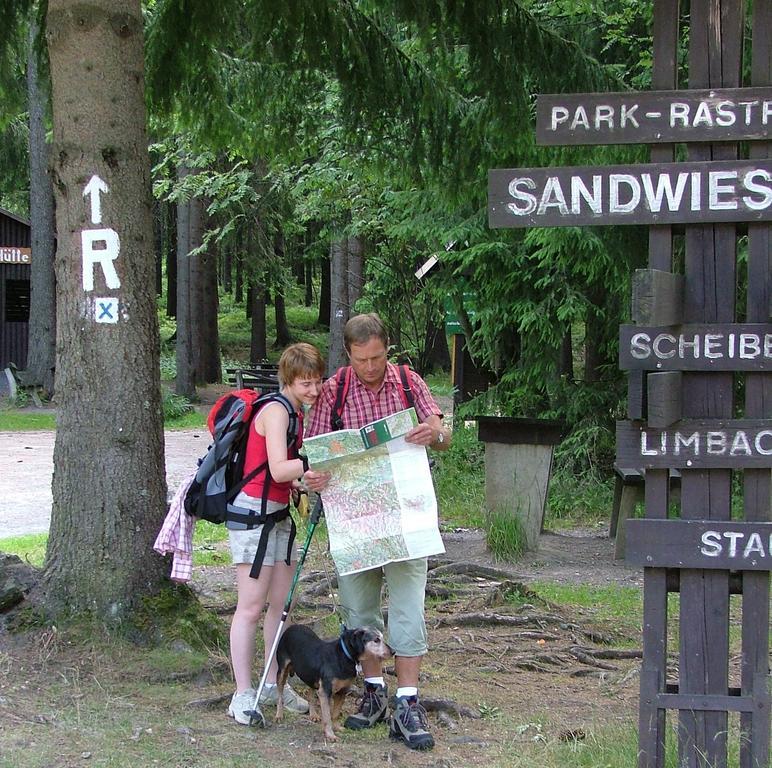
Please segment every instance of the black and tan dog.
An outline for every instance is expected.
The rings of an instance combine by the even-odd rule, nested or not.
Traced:
[[[283,688],[290,674],[294,674],[318,695],[319,706],[317,710],[313,695],[309,697],[310,719],[315,722],[322,721],[325,738],[336,741],[333,725],[339,714],[347,692],[356,675],[356,664],[367,658],[388,659],[394,654],[380,632],[371,628],[343,629],[339,638],[330,641],[321,639],[308,626],[292,625],[283,634],[278,645],[276,655],[278,667],[276,722],[281,721],[283,714]]]

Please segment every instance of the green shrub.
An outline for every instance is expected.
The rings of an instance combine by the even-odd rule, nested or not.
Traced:
[[[162,396],[162,405],[165,423],[179,418],[194,411],[193,404],[185,397],[174,393],[164,388]]]
[[[445,526],[458,527],[483,527],[485,520],[485,490],[484,445],[477,440],[476,424],[459,421],[454,424],[452,441],[448,451],[434,453],[435,462],[434,477],[441,520]]]

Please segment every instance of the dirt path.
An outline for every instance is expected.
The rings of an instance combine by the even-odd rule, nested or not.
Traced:
[[[3,460],[3,469],[0,473],[0,537],[45,532],[49,529],[52,500],[51,483],[53,472],[53,452],[55,432],[51,431],[33,432],[0,432],[0,454]],[[208,444],[208,435],[205,430],[183,430],[165,432],[165,454],[167,482],[170,494],[183,477],[196,466],[196,461],[205,451]]]

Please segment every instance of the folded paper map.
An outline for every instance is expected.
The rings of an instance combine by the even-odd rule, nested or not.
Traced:
[[[362,571],[391,562],[422,557],[445,552],[438,526],[437,505],[425,447],[408,444],[403,436],[419,423],[415,410],[411,407],[358,429],[342,430],[305,439],[304,446],[311,468],[332,473],[330,483],[322,494],[332,557],[340,574]]]

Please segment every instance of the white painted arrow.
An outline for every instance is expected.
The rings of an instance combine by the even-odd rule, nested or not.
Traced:
[[[98,175],[93,175],[83,190],[83,197],[90,196],[91,214],[91,219],[93,223],[101,223],[101,200],[100,193],[106,193],[110,190],[108,186]]]

